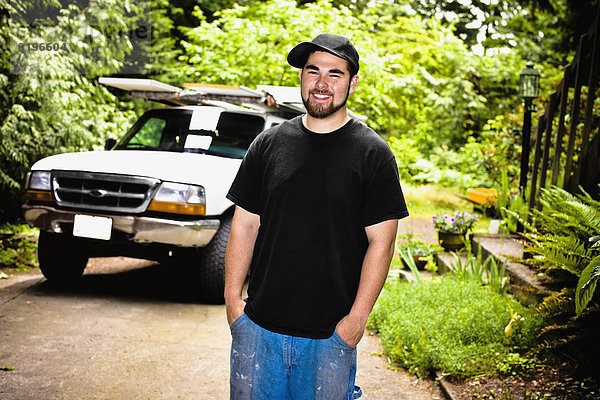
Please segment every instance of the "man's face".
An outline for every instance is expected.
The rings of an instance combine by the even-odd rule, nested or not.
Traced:
[[[356,75],[350,78],[350,73],[348,69],[347,61],[327,52],[320,51],[316,51],[309,56],[305,66],[300,72],[302,99],[308,114],[315,118],[326,118],[334,114],[345,106],[348,98],[349,94],[354,92],[358,79]]]

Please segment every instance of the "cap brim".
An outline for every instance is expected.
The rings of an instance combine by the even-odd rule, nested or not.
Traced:
[[[327,52],[350,62],[346,57],[332,50],[319,45],[312,42],[304,42],[295,46],[289,53],[287,57],[287,62],[292,66],[301,69],[305,67],[310,52],[315,51],[322,51]]]

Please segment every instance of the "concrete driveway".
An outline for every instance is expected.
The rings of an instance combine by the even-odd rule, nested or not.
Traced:
[[[52,399],[228,399],[228,364],[230,337],[223,306],[194,303],[193,288],[188,285],[182,271],[158,264],[125,258],[90,259],[81,287],[76,290],[61,290],[50,287],[38,271],[17,275],[7,280],[0,281],[0,400]],[[357,383],[363,387],[364,399],[442,399],[442,393],[429,381],[420,380],[402,371],[393,371],[386,364],[384,357],[377,355],[381,350],[378,336],[368,334],[359,345],[359,367]]]

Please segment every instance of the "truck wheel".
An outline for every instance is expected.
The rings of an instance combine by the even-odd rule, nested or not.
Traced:
[[[225,253],[232,222],[232,216],[228,215],[223,218],[219,228],[209,244],[205,247],[201,253],[200,275],[198,281],[200,293],[203,299],[209,302],[219,304],[224,303],[225,267]]]
[[[88,258],[81,246],[73,237],[67,234],[60,234],[41,231],[39,236],[38,245],[38,259],[41,271],[47,280],[52,284],[65,285],[69,285],[79,281],[87,264]]]

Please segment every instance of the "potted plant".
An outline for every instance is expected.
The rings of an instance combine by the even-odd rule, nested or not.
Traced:
[[[424,269],[428,263],[435,265],[433,257],[439,249],[438,245],[420,240],[416,238],[416,234],[411,232],[398,235],[396,243],[396,249],[405,267],[408,267],[406,260],[408,258],[412,258],[416,267],[419,269]]]
[[[435,229],[438,233],[439,244],[447,251],[455,251],[464,247],[467,233],[471,230],[477,220],[476,215],[466,212],[457,211],[453,214],[435,215],[432,219]]]

